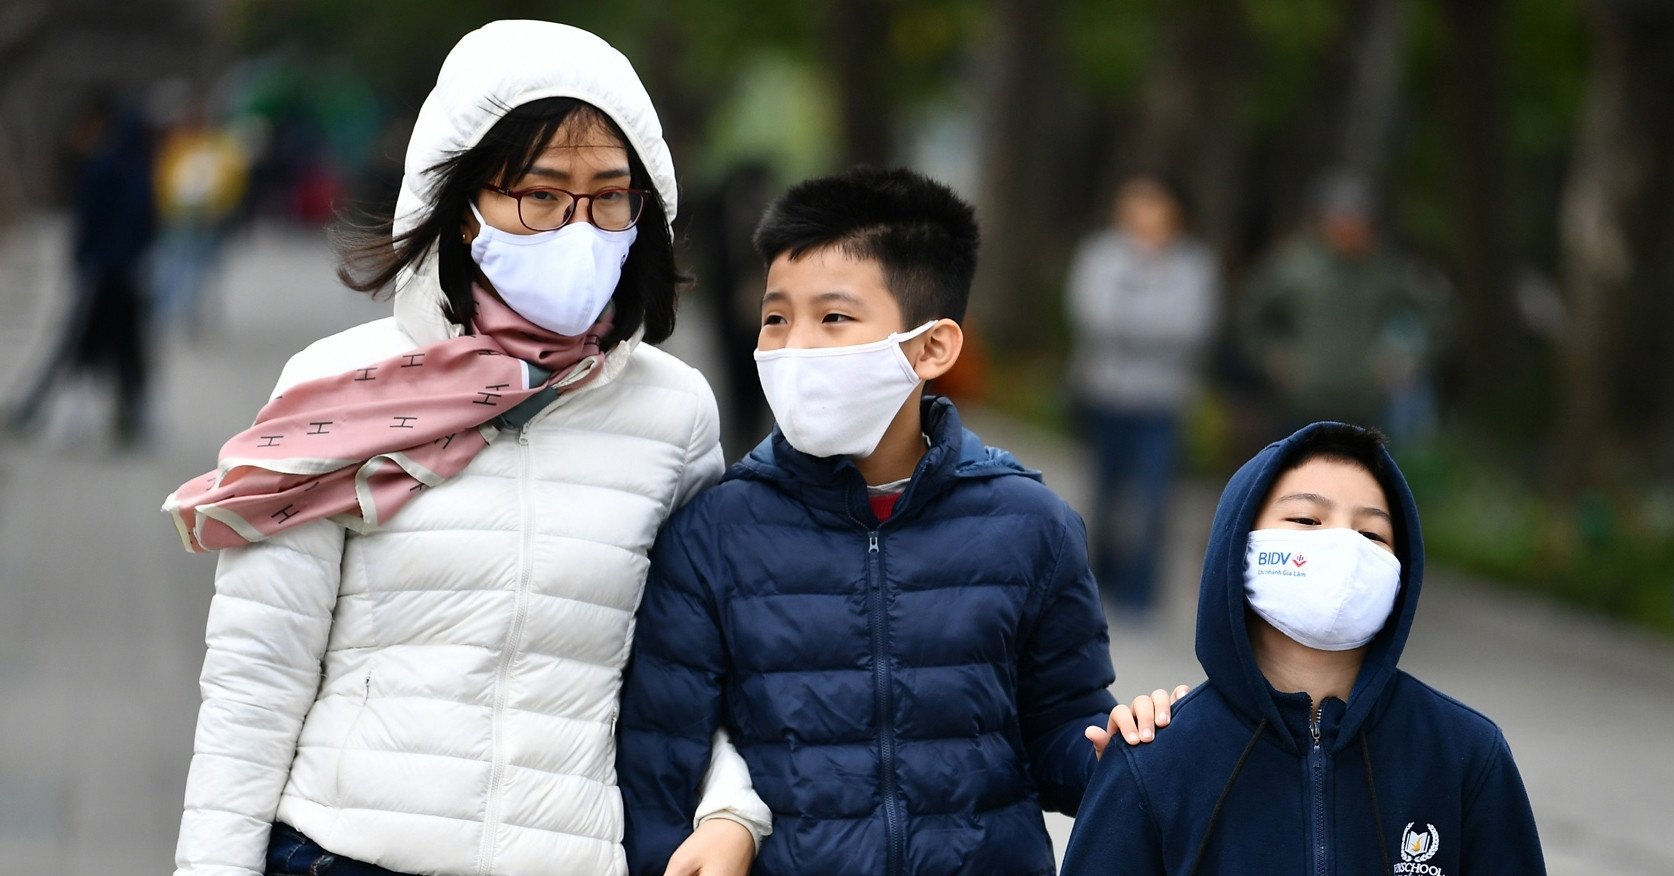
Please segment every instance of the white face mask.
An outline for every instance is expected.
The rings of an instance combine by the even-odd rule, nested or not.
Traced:
[[[631,246],[637,236],[637,226],[623,231],[603,231],[586,222],[575,221],[557,230],[530,234],[513,234],[488,225],[473,202],[470,208],[481,226],[471,245],[471,255],[502,300],[526,320],[562,336],[582,335],[596,320],[612,297]]]
[[[792,348],[754,352],[763,393],[786,440],[798,450],[816,457],[845,456],[863,457],[872,454],[899,409],[921,381],[899,345],[931,328],[939,320],[932,320],[911,331],[893,334],[877,342],[836,347]]]
[[[1349,650],[1367,644],[1377,635],[1391,612],[1399,589],[1401,564],[1396,557],[1351,528],[1334,528],[1311,530],[1257,530],[1250,532],[1245,565],[1245,590],[1249,605],[1258,615],[1293,640],[1312,648],[1330,651]]]

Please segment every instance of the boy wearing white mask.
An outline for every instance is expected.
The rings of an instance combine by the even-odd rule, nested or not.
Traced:
[[[659,875],[687,833],[717,726],[728,730],[775,822],[752,871],[757,874],[1053,874],[1056,864],[1041,809],[1075,813],[1096,760],[1083,730],[1104,726],[1113,706],[1107,633],[1078,515],[1007,452],[985,446],[945,398],[921,397],[924,383],[945,373],[956,361],[979,237],[972,209],[947,189],[910,171],[857,170],[796,185],[768,209],[755,234],[757,250],[769,266],[756,359],[777,430],[670,522],[656,545],[625,691],[618,764],[629,820],[626,844],[632,873]]]
[[[1233,476],[1220,500],[1203,569],[1196,650],[1209,679],[1176,704],[1170,731],[1146,748],[1122,747],[1102,760],[1073,833],[1063,871],[1066,876],[1111,873],[1375,873],[1432,876],[1545,873],[1542,853],[1527,795],[1503,735],[1489,719],[1397,669],[1416,611],[1424,566],[1417,507],[1379,433],[1338,423],[1316,423],[1266,448]]]

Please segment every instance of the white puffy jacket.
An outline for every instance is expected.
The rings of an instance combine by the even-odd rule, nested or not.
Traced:
[[[701,374],[634,337],[613,348],[598,379],[560,398],[517,432],[503,432],[455,478],[414,498],[380,530],[357,535],[325,520],[222,555],[209,617],[201,706],[177,855],[180,876],[261,873],[272,822],[286,821],[334,853],[418,874],[614,874],[624,872],[622,803],[615,784],[613,735],[619,688],[652,540],[667,515],[722,472],[715,401]],[[460,125],[460,106],[514,106],[535,96],[572,93],[614,114],[672,203],[672,171],[653,112],[624,58],[614,67],[595,37],[560,25],[500,22],[468,35],[450,56],[416,127],[402,199],[407,202],[430,151],[470,147],[488,125]],[[433,257],[400,282],[393,316],[317,341],[290,361],[275,390],[377,361],[461,332],[442,318]],[[730,810],[760,835],[769,819],[736,752],[721,742],[700,813]],[[471,84],[456,65],[489,57],[527,74],[513,90]],[[591,64],[520,64],[519,50],[562,59],[566,41]],[[638,89],[626,115],[608,102]],[[554,29],[530,43],[528,25]]]

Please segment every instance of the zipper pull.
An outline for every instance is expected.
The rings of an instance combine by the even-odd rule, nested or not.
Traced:
[[[1320,725],[1318,719],[1310,719],[1309,727],[1313,742],[1314,747],[1317,748],[1321,746],[1321,734]]]
[[[868,549],[870,553],[877,553],[879,550],[878,535],[875,531],[869,534],[869,544]]]
[[[529,446],[530,442],[527,425],[519,428],[518,435],[518,443],[526,447]]]

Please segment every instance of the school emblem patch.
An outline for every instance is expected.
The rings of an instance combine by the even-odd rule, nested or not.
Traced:
[[[1439,833],[1433,825],[1426,823],[1424,830],[1414,830],[1414,823],[1409,822],[1402,831],[1401,840],[1401,862],[1394,865],[1393,872],[1396,876],[1415,874],[1419,876],[1445,876],[1440,868],[1426,863],[1438,853],[1440,841]]]

